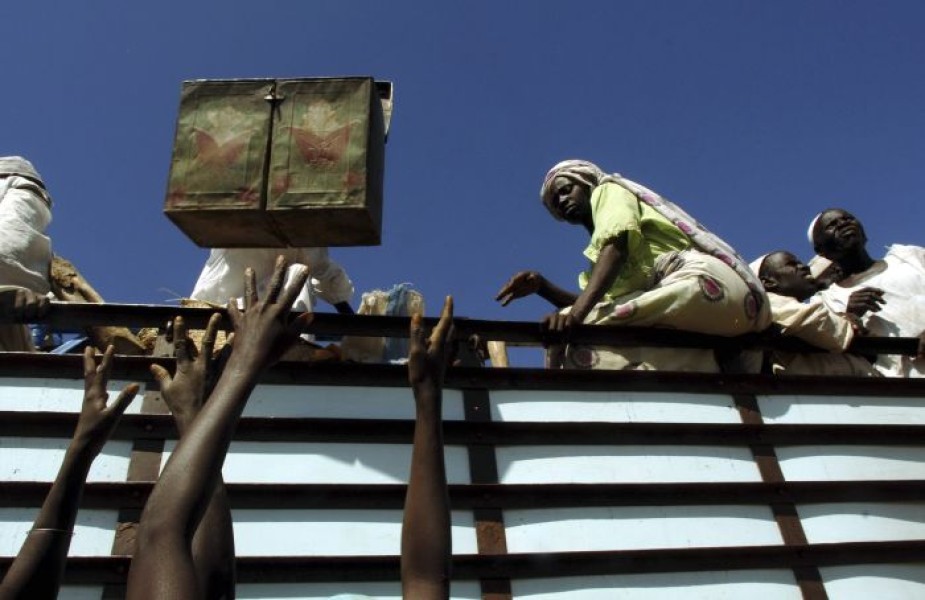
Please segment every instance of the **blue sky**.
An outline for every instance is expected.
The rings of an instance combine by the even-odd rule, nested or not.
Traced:
[[[583,157],[655,189],[677,202],[748,257],[785,247],[809,259],[805,227],[817,210],[834,205],[850,209],[865,222],[874,255],[890,242],[924,245],[921,183],[925,169],[925,10],[924,2],[663,0],[582,2],[400,1],[55,2],[32,0],[5,7],[1,153],[30,157],[44,177],[56,203],[51,231],[55,252],[72,259],[108,301],[159,304],[190,291],[206,256],[162,215],[181,82],[186,79],[366,75],[395,82],[395,108],[386,158],[383,245],[375,247],[331,249],[362,291],[410,280],[425,294],[432,315],[447,292],[456,296],[458,314],[475,318],[534,320],[549,311],[543,301],[528,298],[503,309],[492,301],[497,289],[516,271],[533,267],[563,285],[575,287],[586,233],[551,219],[539,202],[538,189],[545,171],[559,159]]]

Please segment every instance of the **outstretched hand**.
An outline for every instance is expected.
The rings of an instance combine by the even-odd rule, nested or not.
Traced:
[[[542,275],[535,271],[523,271],[514,275],[501,289],[496,296],[495,300],[500,302],[502,306],[506,306],[514,300],[538,293],[540,289],[543,279]]]
[[[847,305],[846,312],[860,317],[869,312],[877,312],[883,309],[881,305],[885,303],[883,296],[884,292],[880,289],[871,287],[865,287],[854,292],[850,295]]]
[[[178,316],[174,320],[172,330],[176,361],[176,370],[173,376],[164,368],[156,364],[150,365],[150,370],[159,384],[162,397],[179,423],[188,424],[198,413],[204,400],[207,382],[212,374],[211,370],[214,362],[212,357],[218,327],[221,317],[217,312],[211,316],[205,331],[201,349],[197,350],[195,343],[190,339],[184,319]]]
[[[448,349],[453,338],[453,301],[452,296],[447,296],[443,308],[440,319],[428,338],[425,337],[421,313],[414,314],[411,319],[410,330],[410,344],[408,366],[409,381],[412,386],[434,385],[438,387],[442,386],[446,368],[450,353]]]
[[[285,285],[288,263],[281,255],[277,260],[265,299],[258,300],[255,273],[249,267],[245,272],[245,283],[244,310],[239,309],[236,301],[232,299],[228,304],[228,315],[234,327],[234,337],[232,358],[236,357],[254,361],[262,367],[266,367],[276,362],[297,338],[306,324],[311,323],[313,313],[303,313],[296,319],[289,321],[291,305],[308,280],[308,269],[303,265],[293,265],[294,274],[289,283]]]
[[[98,454],[116,426],[122,415],[140,388],[139,384],[133,383],[126,385],[115,400],[107,405],[109,395],[106,390],[113,363],[114,347],[110,345],[106,350],[99,365],[96,364],[94,348],[87,348],[84,353],[84,369],[85,391],[83,402],[73,441],[86,444],[87,449],[94,457]]]

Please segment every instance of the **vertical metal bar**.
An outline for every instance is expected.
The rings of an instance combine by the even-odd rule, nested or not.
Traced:
[[[478,550],[479,554],[507,554],[507,550],[503,511],[499,508],[475,508],[473,512],[475,523]],[[473,443],[467,446],[471,483],[476,484],[499,484],[497,461],[494,444]],[[464,388],[462,392],[465,418],[467,422],[492,422],[488,389]],[[508,578],[480,579],[482,600],[512,600],[511,582]],[[482,366],[481,362],[471,348],[461,343],[460,359],[464,366]]]
[[[807,539],[795,505],[791,502],[771,503],[770,508],[786,545],[807,545]],[[757,444],[750,447],[763,481],[769,483],[778,483],[786,481],[774,448],[769,444]],[[829,600],[817,566],[794,566],[792,570],[805,600]],[[756,396],[752,394],[734,394],[733,398],[743,424],[760,425],[764,424]]]

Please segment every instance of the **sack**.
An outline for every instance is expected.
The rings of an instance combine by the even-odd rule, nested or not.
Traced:
[[[421,293],[411,288],[410,282],[394,285],[389,291],[375,290],[363,294],[357,314],[368,315],[409,316],[418,312],[424,314],[424,300]],[[342,353],[345,360],[367,363],[379,363],[383,362],[402,363],[407,360],[408,350],[408,338],[369,337],[363,336],[345,336],[341,344]]]

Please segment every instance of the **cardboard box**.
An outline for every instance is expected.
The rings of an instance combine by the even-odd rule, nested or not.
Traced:
[[[391,116],[392,84],[357,77],[278,80],[184,81],[164,213],[198,245],[206,247],[297,247],[375,245],[381,244],[381,224],[386,111]]]

